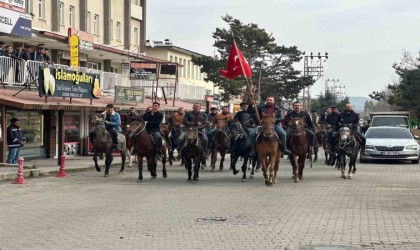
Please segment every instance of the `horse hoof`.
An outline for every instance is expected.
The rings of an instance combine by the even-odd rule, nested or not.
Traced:
[[[247,170],[251,170],[251,167],[248,167]]]
[[[222,170],[223,172],[223,168],[219,168],[220,173]]]
[[[352,179],[352,176],[349,175],[347,178],[348,179]]]
[[[215,169],[213,168],[212,167],[211,172],[215,172]]]
[[[299,181],[299,178],[295,178],[294,181],[294,183],[299,183],[300,179]]]
[[[246,178],[244,178],[240,181],[242,182],[246,182]]]
[[[252,173],[250,176],[250,179],[254,179],[254,175]]]
[[[163,177],[164,178],[166,179],[167,178],[167,174],[164,174]]]
[[[105,174],[104,177],[108,177],[109,175],[110,174]]]
[[[187,179],[187,182],[192,182],[192,179]]]
[[[141,179],[137,179],[137,183],[140,183],[144,180]]]
[[[101,170],[98,166],[97,168],[95,168],[97,172],[101,172]]]
[[[275,178],[273,181],[274,184],[277,184],[278,182],[277,178],[276,180]]]
[[[341,178],[346,179],[346,176],[345,175],[341,175]]]
[[[204,168],[204,166],[201,166],[202,171]]]
[[[195,178],[193,178],[194,183],[195,182],[198,182],[199,180],[199,178],[197,177]]]
[[[239,173],[239,170],[233,170],[233,174],[236,175]]]
[[[265,181],[266,186],[270,186],[269,187],[273,186],[273,183],[270,181]]]
[[[121,170],[120,169],[119,174],[121,174],[125,171]]]
[[[158,177],[154,176],[151,176],[151,179],[156,179]]]

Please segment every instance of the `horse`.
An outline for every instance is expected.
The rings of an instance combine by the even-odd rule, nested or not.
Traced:
[[[210,150],[211,148],[211,172],[215,172],[215,166],[217,159],[217,152],[219,152],[221,156],[219,171],[222,171],[224,166],[223,164],[225,159],[226,152],[228,148],[227,144],[229,139],[229,138],[225,130],[226,126],[226,121],[224,120],[218,120],[216,123],[216,128],[217,130],[214,136],[212,144]]]
[[[243,174],[242,178],[242,182],[245,182],[247,178],[246,176],[247,166],[251,149],[250,139],[247,133],[242,125],[239,121],[234,120],[228,124],[228,126],[231,132],[230,138],[231,140],[231,162],[230,166],[232,170],[234,175],[238,174],[240,170],[236,170],[236,164],[239,158],[239,157],[243,157],[243,163],[241,169]],[[254,172],[252,170],[250,178],[253,178]]]
[[[346,179],[346,178],[351,179],[352,175],[356,173],[356,161],[360,148],[360,144],[358,140],[351,131],[348,125],[342,125],[339,131],[339,139],[336,145],[336,149],[338,154],[338,160],[337,158],[338,167],[341,171],[341,178]],[[349,165],[348,175],[346,176],[345,170],[346,164],[346,156],[350,158]]]
[[[175,159],[173,155],[174,150],[170,139],[170,135],[172,131],[169,125],[164,123],[163,122],[160,126],[160,130],[163,136],[163,140],[164,140],[167,146],[168,155],[169,165],[172,166]]]
[[[143,182],[143,157],[146,157],[148,169],[151,175],[151,178],[154,179],[157,177],[157,162],[155,158],[155,145],[146,129],[146,121],[132,121],[129,125],[128,130],[131,132],[134,143],[133,155],[134,153],[137,155],[139,176],[138,177],[137,182]],[[166,163],[166,157],[167,159],[166,151],[166,147],[163,143],[162,146],[159,150],[161,150],[162,156],[162,163],[163,167],[162,172],[163,178],[167,178]]]
[[[289,123],[289,126],[291,131],[291,135],[288,144],[291,152],[290,157],[290,161],[293,168],[293,178],[295,183],[298,183],[303,177],[303,170],[305,166],[305,161],[307,157],[309,150],[309,144],[304,124],[304,118],[292,118]]]
[[[93,146],[93,154],[94,152],[93,160],[95,164],[95,168],[97,172],[100,172],[101,170],[98,164],[98,154],[103,153],[105,154],[105,172],[104,177],[109,176],[109,170],[113,160],[113,143],[109,133],[106,129],[104,121],[105,121],[103,114],[98,114],[91,116],[90,121],[91,124],[96,127],[94,131],[90,133],[95,136],[91,142]],[[129,150],[126,147],[126,143],[125,136],[119,133],[118,134],[118,143],[121,149],[120,151],[121,155],[122,163],[119,173],[123,173],[125,169],[125,162],[128,155],[131,166],[131,158]]]
[[[320,129],[318,125],[314,125],[314,135],[315,133],[314,140],[314,145],[313,149],[314,151],[314,155],[313,162],[316,162],[318,159],[318,154],[319,148],[321,145],[320,139],[321,139],[319,135],[320,133]],[[308,160],[310,156],[311,155],[308,155]]]
[[[328,140],[327,139],[327,134],[328,132],[327,125],[326,123],[322,123],[320,127],[320,131],[318,133],[316,137],[317,137],[318,141],[323,148],[325,157],[325,160],[324,165],[329,165],[330,157],[329,151],[327,149]]]
[[[274,129],[275,124],[275,120],[274,116],[270,115],[270,116],[263,114],[263,117],[261,121],[261,130],[256,139],[256,151],[258,155],[258,158],[261,163],[264,178],[266,186],[271,186],[275,183],[277,183],[277,172],[278,172],[281,153],[279,146],[279,139]],[[267,170],[269,171],[269,175],[267,175]]]
[[[199,133],[198,129],[194,128],[190,128],[186,133],[185,138],[185,144],[181,152],[182,158],[185,163],[185,167],[188,173],[188,182],[193,181],[199,181],[199,174],[200,164],[202,160],[203,151],[202,148],[201,141],[199,137]]]

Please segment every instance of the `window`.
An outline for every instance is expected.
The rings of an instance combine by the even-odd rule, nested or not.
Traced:
[[[87,65],[89,69],[92,69],[99,70],[99,64],[97,63],[92,62],[88,62],[88,65]]]
[[[187,78],[191,78],[191,61],[188,61],[187,70]]]
[[[171,54],[170,58],[170,62],[173,62],[173,56]]]
[[[86,15],[86,32],[91,33],[91,13],[88,11]]]
[[[69,25],[70,27],[74,27],[75,25],[75,8],[74,6],[70,6],[69,13]]]
[[[94,27],[94,34],[100,35],[99,34],[99,15],[94,15],[94,25],[93,23]]]
[[[139,41],[139,37],[138,28],[134,28],[133,37],[134,35],[133,40],[134,40],[133,43],[134,45],[139,46],[139,42],[137,41]]]
[[[60,25],[64,25],[64,3],[62,2],[60,2],[59,9],[59,16],[60,14],[59,19]]]
[[[119,41],[121,40],[121,23],[117,21],[116,26],[116,40]]]
[[[110,22],[110,39],[113,40],[114,40],[113,24],[113,19],[111,19]]]
[[[179,58],[179,64],[182,65],[182,60],[183,59]],[[178,71],[179,76],[182,76],[182,71]],[[179,70],[179,69],[180,68],[176,69]]]
[[[39,0],[38,3],[38,17],[42,19],[46,18],[45,17],[45,5],[44,0]]]

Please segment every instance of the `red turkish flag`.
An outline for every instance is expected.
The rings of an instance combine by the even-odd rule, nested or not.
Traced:
[[[241,76],[241,75],[247,78],[251,77],[252,73],[249,65],[242,53],[237,47],[236,43],[234,42],[233,42],[230,53],[228,58],[227,69],[228,70],[221,70],[221,76],[225,77],[231,80],[237,76]]]

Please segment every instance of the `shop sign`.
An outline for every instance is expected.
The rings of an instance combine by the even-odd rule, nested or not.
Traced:
[[[10,10],[19,12],[24,13],[26,13],[25,2],[27,1],[23,0],[0,0],[0,8],[5,8]]]
[[[39,86],[39,96],[48,96],[61,97],[76,98],[91,99],[100,98],[102,91],[100,87],[100,78],[98,74],[89,73],[66,70],[51,68],[40,68],[40,73],[38,78]]]
[[[5,33],[28,38],[32,37],[32,32],[31,34],[32,27],[31,18],[29,15],[2,8],[0,8],[0,33]]]
[[[79,39],[77,35],[72,35],[70,38],[70,55],[71,61],[70,66],[73,66],[78,67],[79,65]]]
[[[115,102],[118,103],[143,103],[144,101],[144,97],[145,93],[144,89],[134,89],[130,87],[122,87],[116,86],[115,95]]]
[[[79,49],[82,50],[89,51],[93,51],[93,48],[94,38],[93,34],[90,34],[83,31],[80,31],[74,28],[68,28],[68,38],[70,42],[70,37],[73,35],[78,35],[79,39]],[[70,44],[69,42],[69,46],[71,46]]]
[[[158,65],[157,63],[149,62],[139,62],[134,61],[130,62],[130,76],[131,78],[147,80],[156,80],[157,78],[156,74]]]

